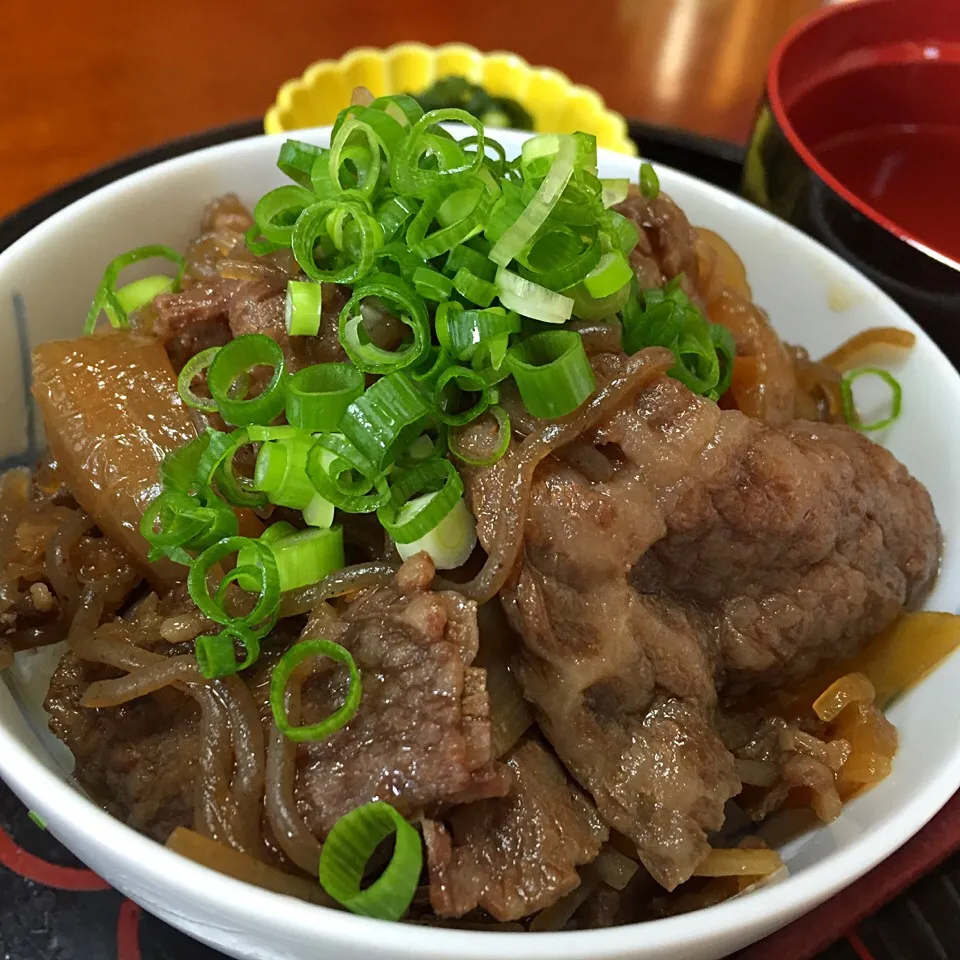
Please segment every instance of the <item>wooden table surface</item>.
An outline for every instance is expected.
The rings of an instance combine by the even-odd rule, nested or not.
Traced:
[[[577,81],[597,88],[611,106],[628,116],[740,141],[746,138],[772,46],[796,19],[820,6],[823,0],[465,0],[374,0],[345,4],[311,0],[268,2],[249,0],[87,0],[0,0],[0,204],[0,217],[42,193],[118,157],[184,134],[264,114],[280,84],[316,59],[335,58],[357,45],[383,46],[411,38],[430,44],[462,40],[485,50],[511,48],[533,63],[556,66]]]

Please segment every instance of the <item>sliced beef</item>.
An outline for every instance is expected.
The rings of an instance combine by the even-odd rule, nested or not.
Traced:
[[[164,456],[197,436],[195,426],[177,391],[176,377],[167,354],[156,340],[121,331],[44,343],[33,352],[33,392],[43,417],[47,440],[61,479],[99,528],[136,558],[156,582],[169,583],[183,576],[184,569],[167,561],[146,565],[147,546],[140,533],[140,521],[146,506],[161,492],[157,469]]]
[[[523,562],[503,596],[508,613],[525,641],[517,672],[525,694],[537,708],[542,728],[568,769],[591,793],[604,820],[634,840],[646,867],[669,890],[688,877],[708,850],[705,834],[722,826],[724,802],[740,790],[733,759],[715,730],[716,691],[769,687],[805,676],[823,659],[851,653],[905,609],[919,603],[937,573],[940,533],[927,493],[890,454],[849,428],[796,422],[777,429],[692,395],[678,382],[663,378],[625,405],[589,439],[614,467],[611,479],[591,482],[569,464],[546,460],[535,475]],[[481,540],[488,535],[500,466],[473,476],[470,484]]]
[[[640,229],[639,241],[629,257],[641,289],[660,287],[673,278],[682,275],[682,283],[686,292],[696,296],[699,277],[699,267],[696,249],[697,236],[683,212],[664,192],[650,200],[637,192],[633,193],[613,209],[630,220]]]
[[[428,853],[431,903],[438,916],[459,917],[480,906],[499,921],[513,921],[546,908],[580,885],[576,867],[594,860],[608,835],[591,802],[570,781],[558,761],[535,740],[520,743],[503,761],[513,771],[514,783],[508,795],[455,808],[445,816],[451,830],[437,822],[425,821],[424,832]]]
[[[361,594],[340,618],[327,619],[323,635],[349,648],[360,668],[364,693],[357,716],[344,728],[324,741],[298,747],[295,795],[300,814],[317,837],[324,837],[339,816],[374,799],[386,800],[408,815],[505,793],[510,785],[510,770],[494,763],[491,751],[489,709],[482,670],[468,666],[477,649],[476,606],[454,593],[429,591],[434,569],[425,554],[407,561],[393,584]],[[195,697],[170,686],[119,707],[98,709],[81,706],[81,698],[91,682],[121,675],[119,670],[83,661],[67,652],[52,679],[46,704],[54,733],[74,752],[78,782],[117,816],[162,841],[175,826],[194,827],[194,802],[201,772],[201,725]],[[116,619],[98,628],[104,637],[127,637],[155,653],[182,654],[191,646],[163,640],[166,618],[183,614],[189,604],[180,590],[173,590],[158,604],[138,606],[135,620]],[[287,621],[263,641],[264,655],[242,678],[259,704],[265,729],[273,725],[267,699],[270,673],[278,657],[294,640]],[[346,677],[337,670],[319,671],[302,686],[302,723],[312,723],[331,713],[342,703]]]
[[[199,772],[200,740],[200,712],[190,695],[170,687],[116,708],[101,709],[80,706],[81,697],[92,682],[121,675],[112,667],[80,660],[71,651],[64,654],[50,682],[45,708],[50,714],[50,727],[71,751],[76,761],[74,777],[90,796],[123,821],[163,843],[176,826],[193,827],[196,779]]]
[[[509,774],[493,761],[490,740],[489,704],[485,688],[485,671],[468,666],[476,652],[476,607],[456,594],[429,591],[434,569],[425,554],[416,556],[404,565],[391,585],[364,593],[322,635],[349,649],[363,677],[363,695],[358,713],[344,728],[322,741],[303,745],[299,750],[296,798],[305,821],[315,834],[324,837],[338,818],[355,807],[374,800],[386,800],[406,816],[422,811],[435,812],[440,806],[503,794],[509,787]],[[342,704],[346,686],[346,670],[334,669],[314,676],[303,687],[303,723],[316,722]]]

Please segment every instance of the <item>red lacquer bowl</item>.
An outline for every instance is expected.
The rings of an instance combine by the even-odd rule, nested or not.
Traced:
[[[863,0],[826,9],[798,26],[777,47],[768,72],[766,92],[749,147],[742,188],[745,196],[801,227],[843,255],[890,293],[922,323],[955,361],[960,363],[960,0]]]

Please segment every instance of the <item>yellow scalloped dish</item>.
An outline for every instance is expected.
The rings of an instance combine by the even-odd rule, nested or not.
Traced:
[[[532,66],[519,56],[508,52],[482,53],[470,45],[452,44],[435,47],[406,42],[384,50],[357,48],[337,61],[328,60],[315,62],[298,78],[284,83],[263,120],[266,133],[276,133],[333,123],[341,109],[349,103],[353,87],[365,86],[376,96],[405,92],[419,95],[441,77],[461,76],[484,87],[492,96],[514,99],[533,117],[535,131],[564,133],[580,131],[595,133],[599,146],[632,155],[637,153],[623,116],[607,108],[596,90],[574,84],[568,77],[553,68]]]

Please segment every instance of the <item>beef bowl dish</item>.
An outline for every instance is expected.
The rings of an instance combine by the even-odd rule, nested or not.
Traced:
[[[591,135],[501,135],[454,108],[426,112],[402,95],[352,105],[321,135],[252,141],[168,165],[123,184],[134,224],[84,248],[70,318],[31,328],[30,390],[45,437],[0,479],[0,661],[17,718],[2,771],[70,846],[152,909],[235,956],[370,955],[366,938],[397,943],[397,956],[495,956],[508,935],[518,956],[718,956],[784,922],[869,867],[928,818],[958,784],[954,744],[932,745],[927,713],[901,731],[894,702],[935,670],[960,640],[951,533],[958,466],[947,447],[959,386],[949,363],[895,306],[825,253],[766,216],[677,174],[599,152]],[[299,911],[272,947],[184,892],[205,882],[223,891],[224,911]],[[94,821],[150,862],[152,888],[110,860],[129,855],[87,835]],[[815,265],[834,274],[818,319],[802,291]],[[110,211],[94,196],[78,205],[89,237],[101,236]],[[869,850],[855,841],[860,809],[865,841],[886,811],[901,814]],[[832,877],[801,888],[833,844],[840,851]],[[181,191],[174,175],[223,165],[218,177],[195,175]],[[45,776],[82,816],[39,792]],[[27,734],[59,775],[27,759]],[[33,315],[35,298],[14,291],[16,310]],[[294,927],[326,929],[311,946]],[[910,808],[910,776],[927,778]],[[747,921],[743,900],[769,905]],[[180,196],[164,213],[163,190]]]

